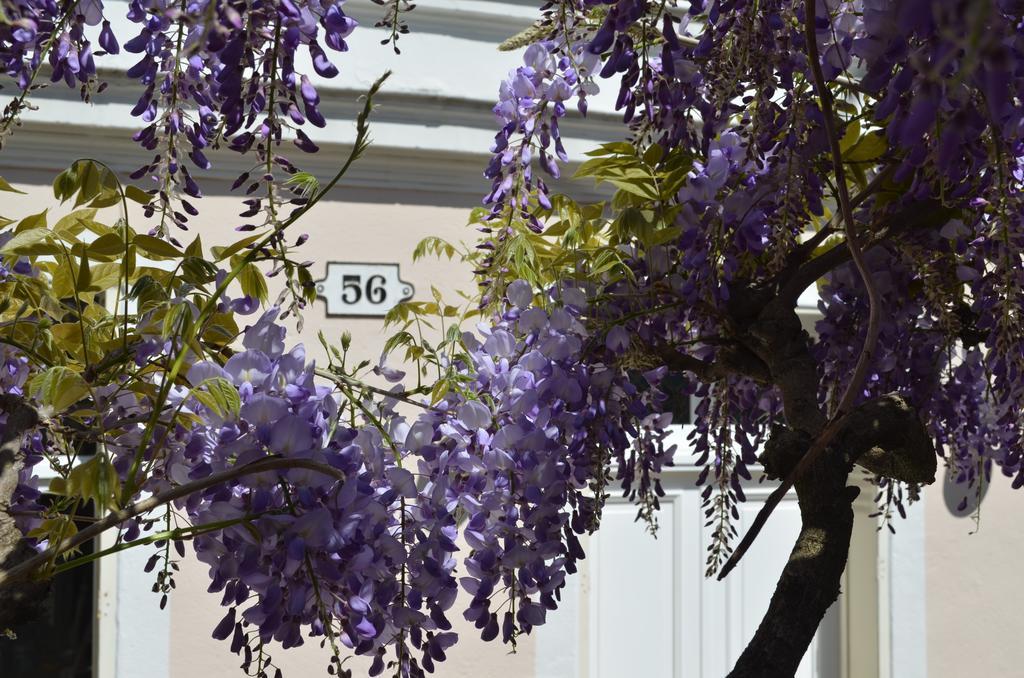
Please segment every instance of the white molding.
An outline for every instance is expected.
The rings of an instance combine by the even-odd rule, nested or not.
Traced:
[[[127,549],[117,554],[117,577],[116,636],[114,651],[116,659],[115,678],[168,678],[170,669],[170,621],[173,596],[169,595],[167,606],[162,611],[158,606],[160,594],[150,592],[156,573],[145,573],[144,567],[153,550],[141,547]]]
[[[387,69],[394,72],[387,85],[387,91],[450,97],[455,93],[458,98],[494,104],[500,80],[511,70],[522,64],[521,51],[499,52],[496,45],[541,17],[536,5],[522,2],[498,2],[483,0],[429,0],[401,17],[412,31],[398,41],[401,54],[395,54],[391,46],[380,44],[390,33],[373,25],[383,16],[383,9],[369,0],[351,0],[342,8],[361,23],[346,40],[349,52],[339,53],[328,50],[328,55],[341,72],[336,78],[325,79],[315,73],[308,55],[301,51],[296,57],[296,70],[308,75],[323,97],[337,91],[363,91]],[[106,13],[116,35],[128,37],[139,32],[138,26],[126,19],[126,0],[106,0]],[[97,66],[107,72],[125,72],[139,60],[139,55],[124,52],[99,58]],[[605,91],[589,99],[591,111],[613,113],[617,89],[615,81],[606,81]]]
[[[415,40],[415,34],[428,33],[465,36],[475,40],[499,43],[523,30],[541,17],[536,4],[489,1],[483,0],[430,0],[425,3],[418,3],[415,9],[401,16],[410,28],[410,35],[399,40],[399,47],[403,48],[403,41]],[[384,8],[370,0],[348,0],[343,7],[345,12],[360,22],[360,30],[372,30],[373,25],[383,16]]]
[[[371,27],[383,9],[369,0],[351,0],[344,8],[362,22],[350,38],[351,52],[332,55],[341,73],[331,80],[317,77],[304,54],[297,61],[297,68],[308,73],[319,89],[326,128],[306,130],[322,150],[310,156],[287,144],[280,151],[302,168],[324,178],[333,175],[354,139],[354,118],[363,105],[358,99],[385,69],[394,72],[375,100],[376,106],[370,122],[373,144],[330,197],[341,200],[468,207],[478,205],[491,186],[483,176],[498,125],[491,111],[501,79],[522,61],[519,53],[497,52],[495,43],[529,24],[539,13],[532,1],[436,0],[418,5],[407,17],[413,34],[401,38],[401,56],[379,43],[385,32]],[[34,183],[49,183],[55,174],[65,168],[69,157],[98,156],[125,176],[153,157],[129,139],[143,123],[129,114],[142,89],[124,74],[140,57],[124,52],[99,59],[100,77],[109,86],[89,104],[81,103],[77,91],[58,83],[36,91],[31,100],[39,108],[24,113],[23,124],[5,144],[0,169],[9,181],[17,171]],[[562,169],[563,178],[571,176],[585,152],[610,139],[622,139],[627,132],[614,108],[614,82],[607,82],[603,93],[591,98],[588,117],[583,117],[572,107],[560,124],[570,161]],[[223,194],[237,175],[251,167],[250,159],[224,151],[207,153],[215,167],[210,171],[194,171],[206,192]],[[609,194],[589,181],[547,181],[552,188],[588,202],[604,199]],[[107,12],[116,33],[128,36],[139,29],[125,18],[125,0],[107,0]],[[0,106],[10,100],[10,92],[0,92]]]
[[[93,627],[94,678],[117,678],[118,606],[119,602],[118,571],[119,558],[109,556],[95,561],[94,589],[96,598],[95,605],[95,615]],[[101,534],[96,544],[97,550],[103,550],[115,545],[116,534],[109,531]],[[137,593],[131,597],[139,597]]]
[[[491,185],[481,174],[487,162],[486,154],[455,153],[443,151],[404,149],[375,142],[330,194],[328,200],[446,206],[465,208],[479,206]],[[94,127],[71,127],[55,122],[45,124],[35,121],[23,126],[8,140],[0,157],[0,174],[13,183],[46,185],[75,158],[98,156],[125,179],[148,158],[131,142],[127,129]],[[229,192],[230,182],[252,165],[247,159],[227,151],[209,153],[214,166],[209,172],[195,172],[205,194],[241,196]],[[333,175],[347,154],[347,148],[340,144],[321,144],[321,153],[307,156],[296,151],[289,156],[297,165],[324,180]],[[592,201],[607,199],[607,194],[587,180],[548,181],[553,190],[567,193],[579,200]],[[570,177],[577,163],[568,163],[563,169],[563,177]],[[135,183],[146,188],[145,179]]]
[[[886,652],[881,656],[890,678],[928,678],[927,649],[927,616],[925,550],[925,496],[923,492],[921,499],[907,511],[907,518],[895,524],[896,535],[885,530],[880,534],[881,548],[886,554],[886,566],[879,565],[882,594],[887,603],[887,614],[880,613],[880,632]]]
[[[580,672],[581,656],[585,635],[583,625],[577,622],[584,614],[581,603],[583,596],[581,583],[583,563],[577,573],[566,578],[566,584],[561,593],[561,602],[557,610],[548,612],[548,624],[538,630],[535,643],[534,678],[584,678]]]

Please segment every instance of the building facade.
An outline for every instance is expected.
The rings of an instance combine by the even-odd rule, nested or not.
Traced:
[[[300,160],[319,177],[331,176],[352,140],[356,97],[386,68],[394,70],[372,119],[373,147],[339,186],[298,225],[311,236],[305,252],[317,277],[326,277],[329,262],[395,265],[415,298],[429,299],[432,285],[449,297],[472,286],[471,272],[451,261],[412,260],[412,248],[421,238],[435,234],[451,241],[472,241],[476,232],[466,227],[467,213],[489,189],[482,175],[495,129],[491,111],[499,79],[519,62],[519,54],[497,52],[495,45],[528,25],[536,16],[536,2],[485,0],[431,0],[409,14],[412,35],[402,39],[400,57],[378,44],[382,36],[372,27],[380,8],[368,0],[350,0],[345,9],[363,23],[350,40],[352,51],[339,59],[342,76],[321,86],[322,110],[330,123],[317,138],[323,151]],[[570,579],[562,607],[511,656],[504,645],[480,642],[470,625],[437,674],[448,678],[479,676],[538,678],[712,678],[724,675],[757,627],[800,524],[795,499],[786,499],[740,567],[722,583],[702,577],[706,540],[694,467],[680,426],[677,466],[666,472],[664,506],[657,540],[633,521],[634,510],[627,504],[611,503],[599,534],[584,542],[589,555],[580,574]],[[841,601],[831,610],[799,672],[800,678],[955,678],[972,675],[1000,678],[1020,675],[1015,642],[1024,598],[1012,566],[1024,556],[1024,534],[1013,518],[1016,498],[1004,484],[992,488],[983,506],[980,533],[968,536],[975,523],[952,515],[942,485],[928,489],[894,536],[878,529],[870,487],[858,500],[854,543]],[[161,610],[144,566],[149,550],[131,549],[99,563],[92,576],[90,668],[74,678],[228,678],[239,675],[239,659],[209,634],[223,613],[217,597],[207,593],[205,567],[187,557],[167,608]],[[39,92],[34,110],[0,154],[0,175],[29,194],[5,200],[3,213],[14,218],[54,204],[48,183],[75,157],[99,157],[125,176],[145,159],[132,141],[134,90],[123,74],[132,57],[126,55],[102,76],[111,86],[88,107],[71,92],[55,86]],[[376,361],[385,334],[379,317],[328,316],[326,301],[319,301],[306,312],[305,329],[291,337],[319,356],[318,331],[335,342],[344,330],[353,333],[353,353]],[[228,184],[243,168],[237,157],[217,155],[203,185],[207,193],[198,222],[206,245],[231,239],[240,205]],[[592,146],[623,134],[608,96],[598,96],[586,121],[570,115],[563,128],[573,162]],[[326,676],[326,655],[313,642],[300,649],[278,652],[275,656],[287,676]],[[754,482],[738,524],[741,534],[772,487]],[[586,198],[601,195],[591,186],[562,184],[555,188]],[[4,678],[52,675],[40,667]]]

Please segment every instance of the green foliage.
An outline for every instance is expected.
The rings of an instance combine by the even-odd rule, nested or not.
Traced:
[[[190,394],[218,416],[224,418],[236,417],[240,412],[241,403],[237,388],[229,381],[221,377],[212,377],[205,380],[193,388]]]
[[[233,315],[216,309],[226,286],[235,278],[242,291],[264,302],[268,296],[267,280],[257,264],[269,257],[262,248],[269,234],[250,235],[207,252],[198,236],[184,250],[160,238],[136,231],[129,223],[128,203],[148,203],[150,195],[133,186],[124,187],[110,169],[92,160],[78,160],[54,180],[54,195],[69,211],[44,210],[13,222],[13,235],[0,250],[0,254],[9,270],[18,262],[31,268],[31,275],[13,274],[0,282],[0,340],[29,358],[31,371],[26,391],[46,417],[55,417],[81,440],[104,438],[103,423],[94,416],[92,393],[95,387],[117,384],[119,391],[156,403],[155,416],[184,420],[193,415],[162,407],[170,385],[182,382],[177,361],[188,353],[222,362],[240,331]],[[78,465],[79,445],[67,446],[64,454],[49,461],[59,474],[52,488],[71,502],[95,501],[99,506],[116,507],[125,488],[117,487],[100,455]],[[236,416],[240,407],[237,390],[223,379],[211,379],[191,387],[191,395],[220,417]],[[163,355],[138,367],[133,350],[149,334],[172,340],[174,348],[170,356]],[[74,526],[55,514],[41,526],[38,535],[56,541],[73,533]],[[230,265],[227,278],[216,285],[219,260]],[[14,189],[0,179],[0,191]],[[156,418],[147,424],[147,435],[151,435]],[[147,376],[163,372],[162,381]]]
[[[495,301],[509,281],[521,278],[542,289],[565,279],[606,284],[631,273],[624,264],[623,246],[647,249],[674,240],[682,232],[676,222],[680,208],[674,199],[693,167],[693,156],[682,148],[668,153],[658,144],[643,145],[624,142],[603,144],[586,155],[590,157],[577,168],[575,179],[593,179],[597,185],[613,188],[609,200],[584,205],[566,195],[552,195],[550,210],[534,204],[531,212],[545,227],[540,235],[527,228],[521,217],[509,215],[510,232],[495,251],[488,274],[499,271],[492,286]],[[449,255],[450,249],[436,239],[429,239],[420,243],[416,254]],[[487,210],[479,209],[472,213],[470,223],[474,225],[496,227]],[[474,252],[462,258],[477,266],[482,257]]]
[[[327,195],[369,145],[369,120],[375,96],[389,73],[373,83],[356,118],[356,139],[336,174],[323,185],[309,173],[295,173],[288,183],[306,199],[285,218],[271,219],[261,231],[207,249],[198,235],[185,248],[164,237],[160,229],[141,232],[132,225],[129,204],[151,205],[157,192],[122,184],[115,173],[103,163],[89,159],[76,160],[53,180],[53,195],[60,206],[15,219],[0,217],[0,224],[11,236],[0,249],[5,269],[0,284],[0,343],[29,360],[24,399],[40,413],[46,433],[45,462],[58,473],[50,488],[57,498],[31,536],[50,541],[54,554],[66,557],[75,551],[60,545],[78,532],[73,519],[63,514],[91,501],[100,512],[125,508],[138,499],[138,491],[162,455],[162,441],[179,425],[189,426],[197,420],[191,406],[197,403],[227,420],[238,416],[241,405],[237,387],[220,377],[189,384],[186,366],[196,359],[225,363],[240,332],[232,310],[222,303],[232,285],[264,304],[270,296],[264,266],[285,270],[289,294],[311,300],[315,291],[308,265],[292,260],[293,248],[285,244],[285,231]],[[167,531],[62,563],[50,562],[43,568],[48,572],[62,570],[128,547],[171,537],[178,539],[250,520],[250,516],[198,526],[171,528],[169,508]],[[370,366],[363,360],[349,371],[343,363],[352,340],[343,336],[341,351],[330,346],[330,354],[342,360],[335,375],[352,412],[361,407],[362,395],[372,389],[350,376]],[[103,443],[125,432],[127,426],[140,434],[128,468],[114,473]],[[98,390],[107,398],[128,398],[144,403],[142,412],[121,423],[99,413]],[[19,192],[7,182],[0,178],[0,192]],[[185,399],[170,398],[174,392],[189,394]],[[149,341],[161,348],[151,353]],[[97,453],[84,460],[86,449]]]
[[[89,387],[80,373],[73,368],[61,365],[56,365],[37,374],[29,383],[28,391],[35,396],[42,405],[47,406],[58,412],[64,411],[84,397],[89,391]],[[73,332],[71,336],[81,336]]]
[[[111,500],[120,484],[117,472],[104,455],[98,454],[72,468],[65,477],[54,478],[51,482],[49,490],[51,493],[78,498],[86,502],[92,501],[95,505],[115,509],[116,505]]]

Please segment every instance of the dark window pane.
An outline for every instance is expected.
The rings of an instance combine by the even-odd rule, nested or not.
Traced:
[[[0,640],[0,674],[5,678],[92,678],[94,603],[94,566],[90,563],[57,575],[45,600],[41,603],[38,617],[16,629],[17,640]],[[90,511],[79,511],[79,515],[92,515]],[[91,553],[89,545],[82,552]]]
[[[662,406],[664,410],[673,413],[672,424],[691,424],[691,416],[690,397],[687,392],[691,387],[683,374],[675,372],[668,372],[658,386],[668,399]]]

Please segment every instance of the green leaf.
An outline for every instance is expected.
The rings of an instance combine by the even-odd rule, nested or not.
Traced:
[[[858,163],[871,162],[877,160],[883,156],[887,150],[887,144],[884,138],[878,134],[873,132],[864,135],[860,139],[850,150],[848,153],[844,153],[844,158],[845,162]]]
[[[134,185],[129,185],[124,188],[125,195],[128,199],[145,206],[151,201],[152,197],[150,194]]]
[[[591,157],[612,155],[616,154],[627,155],[636,155],[636,150],[631,143],[621,141],[603,144],[594,150],[585,153]]]
[[[0,249],[0,253],[24,256],[53,255],[62,251],[58,245],[52,242],[50,230],[44,227],[26,229],[18,232]]]
[[[124,241],[120,235],[111,232],[103,235],[87,245],[87,251],[91,254],[102,256],[116,256],[124,253],[125,249]]]
[[[195,238],[185,249],[185,255],[193,257],[202,257],[202,244],[200,235],[197,234]]]
[[[7,192],[11,192],[21,194],[25,194],[25,192],[15,188],[8,183],[4,178],[0,177],[0,191]]]
[[[665,149],[657,143],[650,145],[643,155],[643,162],[647,165],[652,167],[658,164],[664,156]]]
[[[120,263],[101,263],[92,268],[91,275],[91,283],[81,291],[90,292],[99,292],[104,291],[113,287],[119,283],[122,277],[122,267]]]
[[[62,172],[54,179],[53,186],[54,196],[63,203],[78,190],[78,176],[73,165]]]
[[[406,331],[401,331],[387,339],[383,348],[382,353],[383,355],[387,355],[400,346],[409,346],[415,344],[415,339],[412,334]]]
[[[109,508],[116,508],[116,497],[119,496],[120,482],[117,472],[111,464],[100,455],[96,455],[91,458],[72,468],[66,479],[56,478],[51,481],[50,492],[72,497],[80,497],[86,501],[93,500],[96,504]]]
[[[209,343],[227,344],[234,340],[239,335],[239,330],[233,314],[229,313],[215,313],[210,317],[203,335],[203,339]]]
[[[63,540],[74,536],[78,531],[72,516],[65,514],[57,514],[52,517],[44,519],[40,525],[29,532],[27,536],[40,540],[44,540],[54,543],[58,543]],[[54,479],[59,480],[63,481],[63,479]]]
[[[91,200],[99,194],[101,187],[100,174],[101,168],[97,167],[93,162],[84,160],[76,163],[79,179],[80,190],[75,202],[75,206],[77,207]]]
[[[191,390],[191,394],[205,406],[221,418],[233,418],[238,416],[241,404],[240,397],[236,388],[230,381],[221,377],[212,377],[205,380]]]
[[[52,336],[57,347],[73,355],[81,351],[83,347],[81,325],[76,322],[54,324],[50,329]]]
[[[217,261],[227,259],[247,246],[260,240],[265,237],[265,234],[260,233],[249,236],[229,245],[225,247],[212,247],[212,253]]]
[[[266,281],[263,274],[254,263],[249,263],[244,265],[239,274],[238,278],[244,294],[258,300],[263,304],[267,301],[269,293]]]
[[[292,175],[285,183],[286,186],[293,187],[298,189],[302,197],[308,197],[314,194],[319,190],[320,186],[319,182],[315,176],[308,172],[300,171]]]
[[[859,120],[855,120],[847,126],[840,142],[840,151],[845,155],[847,151],[855,145],[860,138],[861,128]]]
[[[53,226],[53,232],[60,234],[67,234],[76,236],[86,229],[86,221],[91,221],[95,219],[97,210],[94,208],[88,208],[74,211],[60,218]]]
[[[147,235],[140,234],[134,236],[132,242],[139,250],[156,259],[165,258],[179,258],[184,255],[181,251],[169,243],[161,239]]]
[[[650,200],[656,200],[660,198],[653,182],[649,180],[637,179],[625,180],[609,179],[607,180],[622,191]]]
[[[31,389],[44,405],[50,405],[58,412],[62,412],[85,396],[89,391],[88,387],[81,375],[67,367],[61,366],[54,366],[39,374],[32,380]]]
[[[192,319],[192,314],[190,308],[184,304],[175,304],[168,308],[163,318],[162,331],[162,336],[168,338],[174,335],[180,337],[184,337],[190,328]]]
[[[88,203],[90,207],[99,208],[109,207],[118,204],[121,200],[120,195],[117,190],[104,187],[95,198]]]
[[[47,210],[44,209],[42,212],[26,217],[19,222],[16,228],[16,232],[38,228],[47,228]]]
[[[458,253],[455,247],[441,238],[434,236],[428,236],[419,242],[413,252],[413,260],[417,261],[425,256],[429,254],[439,258],[443,256],[450,260]]]
[[[602,172],[602,170],[608,167],[608,160],[604,157],[598,157],[582,162],[573,175],[574,178],[581,178],[589,176],[594,176]]]
[[[92,281],[91,272],[89,264],[89,260],[87,256],[82,256],[80,262],[77,274],[76,285],[76,290],[80,293],[86,290],[90,285]]]
[[[206,260],[196,256],[186,256],[183,261],[181,269],[182,273],[182,278],[187,282],[193,285],[199,286],[215,280],[217,269],[214,264]]]

